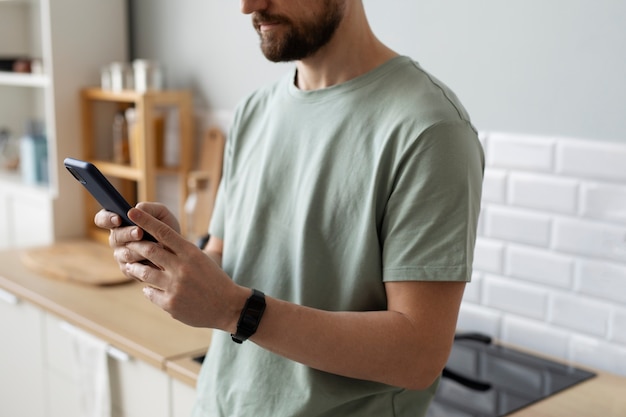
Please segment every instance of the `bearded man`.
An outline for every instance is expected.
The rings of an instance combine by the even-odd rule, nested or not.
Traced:
[[[465,283],[470,280],[484,164],[481,146],[466,111],[449,89],[410,58],[398,54],[378,40],[368,24],[362,0],[241,0],[242,13],[251,14],[263,54],[271,61],[295,61],[294,67],[284,78],[251,94],[238,106],[224,156],[224,171],[210,228],[210,239],[203,251],[181,237],[174,216],[160,203],[141,203],[128,214],[138,227],[120,227],[120,218],[104,210],[96,215],[96,224],[112,230],[110,242],[120,267],[127,275],[145,282],[145,296],[183,323],[216,329],[197,384],[198,398],[193,417],[383,417],[424,416],[450,351]],[[159,245],[141,240],[142,228],[157,238]]]

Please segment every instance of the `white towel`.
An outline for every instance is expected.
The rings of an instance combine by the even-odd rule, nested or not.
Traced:
[[[78,382],[80,386],[80,405],[81,417],[111,417],[111,399],[108,362],[108,344],[105,342],[89,334],[70,325],[65,326],[65,328],[71,335],[73,339],[74,351],[74,357],[78,374]]]

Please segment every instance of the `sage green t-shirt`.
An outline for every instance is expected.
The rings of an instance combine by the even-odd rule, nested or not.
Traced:
[[[293,86],[295,71],[276,83],[251,95],[238,107],[226,147],[223,177],[210,230],[211,234],[224,240],[223,269],[239,284],[261,290],[267,295],[310,307],[332,311],[366,311],[386,309],[385,281],[469,281],[480,201],[483,166],[482,149],[468,116],[452,92],[408,57],[397,57],[368,73],[350,81],[322,90],[304,92]],[[220,417],[388,417],[423,416],[438,383],[423,391],[411,391],[379,383],[348,378],[325,373],[270,353],[249,341],[237,346],[224,332],[215,332],[198,383],[198,400],[193,416]]]

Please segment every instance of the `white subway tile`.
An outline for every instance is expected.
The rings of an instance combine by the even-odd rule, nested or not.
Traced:
[[[626,347],[626,308],[616,310],[613,320],[611,340],[615,342],[620,343]]]
[[[614,185],[603,183],[583,183],[581,190],[581,214],[585,217],[598,219],[621,224],[626,224],[626,186],[620,185]]]
[[[483,201],[494,203],[505,203],[506,199],[506,195],[507,175],[506,171],[492,168],[485,168],[482,191],[482,197]]]
[[[478,271],[483,272],[490,272],[500,274],[503,269],[504,243],[479,237],[476,241],[474,255],[473,268]]]
[[[478,237],[483,236],[485,236],[484,227],[484,220],[486,208],[486,205],[483,203],[480,210],[477,227],[477,231],[476,232]]]
[[[505,263],[505,270],[507,275],[547,285],[570,289],[573,285],[574,267],[574,258],[569,256],[560,255],[551,251],[515,245],[509,245],[506,252]]]
[[[602,223],[583,220],[564,218],[559,218],[554,220],[554,235],[553,248],[560,251],[590,257],[626,262],[626,226],[618,226]]]
[[[582,294],[594,296],[617,302],[626,304],[626,264],[619,264],[586,260],[580,260],[576,271],[577,277],[577,290]]]
[[[511,205],[567,214],[575,214],[577,211],[578,199],[578,181],[574,180],[545,175],[540,175],[521,173],[512,173],[509,177],[509,200]]]
[[[595,369],[623,376],[626,376],[626,348],[588,337],[576,336],[572,338],[570,349],[572,362]]]
[[[480,273],[474,272],[472,275],[472,281],[466,284],[464,293],[463,297],[463,301],[470,302],[475,304],[479,304],[481,300],[480,301],[481,288],[482,276]]]
[[[622,181],[626,180],[626,146],[620,143],[613,143],[566,139],[559,139],[557,146],[557,172],[562,174],[571,175],[584,178],[593,178],[604,179],[614,181]]]
[[[538,319],[545,319],[547,315],[548,301],[548,295],[546,291],[525,283],[516,282],[513,278],[501,278],[493,276],[486,276],[482,283],[482,298],[484,305],[507,312],[521,315],[527,317]]]
[[[482,147],[485,154],[486,156],[487,149],[487,145],[489,136],[489,132],[479,131],[478,133],[478,137]]]
[[[486,210],[485,223],[485,234],[489,237],[513,242],[524,243],[540,246],[549,246],[551,224],[550,217],[546,215],[537,214],[526,211],[499,207],[490,207]]]
[[[548,138],[542,138],[531,136],[513,134],[493,133],[489,135],[487,156],[487,165],[494,167],[507,168],[515,168],[525,170],[544,172],[551,172],[553,167],[555,140]]]
[[[510,315],[505,315],[503,319],[502,334],[502,339],[504,342],[519,346],[558,358],[567,359],[569,343],[569,333],[565,331],[546,324],[546,323]]]
[[[599,337],[607,337],[609,326],[609,322],[611,315],[611,307],[607,304],[587,299],[584,297],[568,294],[556,294],[552,295],[550,323],[580,332]]]
[[[500,339],[500,332],[502,313],[483,306],[474,305],[464,302],[461,307],[457,324],[457,332],[480,332],[497,339]]]

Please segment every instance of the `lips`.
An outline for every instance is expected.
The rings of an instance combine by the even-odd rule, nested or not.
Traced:
[[[266,31],[281,24],[288,22],[288,19],[278,16],[270,15],[262,13],[258,13],[253,15],[253,26],[257,32],[261,32]]]

